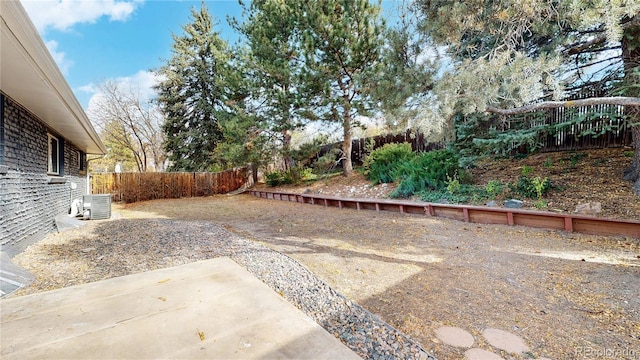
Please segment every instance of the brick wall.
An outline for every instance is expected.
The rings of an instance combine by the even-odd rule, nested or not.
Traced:
[[[0,245],[5,249],[20,249],[43,238],[46,234],[56,230],[54,218],[58,214],[67,213],[72,199],[81,198],[86,191],[86,180],[83,172],[79,171],[79,161],[78,150],[70,141],[64,140],[64,173],[59,177],[47,176],[48,142],[47,133],[64,138],[51,130],[41,121],[6,95],[0,94],[2,114],[0,138],[0,144],[3,148],[0,164],[8,167],[6,174],[0,174]],[[65,183],[55,183],[50,180],[64,178]]]

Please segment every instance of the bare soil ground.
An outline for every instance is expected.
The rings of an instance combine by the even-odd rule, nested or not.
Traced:
[[[544,356],[554,359],[579,358],[578,354],[585,349],[615,351],[620,359],[637,359],[640,347],[640,239],[591,236],[515,227],[480,225],[413,215],[332,208],[256,198],[248,195],[156,201],[126,205],[120,212],[127,218],[163,218],[214,221],[245,237],[265,244],[298,260],[331,286],[407,334],[440,359],[461,359],[465,350],[443,344],[435,336],[435,329],[444,326],[462,327],[474,335],[478,347],[494,351],[479,335],[486,328],[504,329],[520,336],[532,347],[530,353],[521,355],[501,354],[507,358],[524,359]]]
[[[475,338],[475,346],[500,354],[505,359],[551,358],[556,359],[595,358],[602,354],[618,359],[639,359],[640,352],[640,239],[583,235],[518,227],[473,224],[416,215],[332,208],[258,198],[244,195],[154,201],[114,206],[114,210],[130,221],[150,218],[212,221],[246,238],[260,242],[299,261],[332,287],[408,335],[439,359],[461,359],[466,349],[446,345],[435,337],[435,330],[442,326],[460,327],[470,332]],[[603,169],[607,184],[582,192],[582,187],[601,181],[576,178],[566,182],[575,185],[564,191],[586,197],[551,201],[555,204],[565,203],[569,212],[577,202],[602,201],[604,216],[638,218],[638,198],[616,196],[615,200],[636,212],[618,212],[611,196],[596,197],[597,189],[616,189],[624,184],[617,183],[618,173]],[[393,185],[371,187],[359,175],[348,178],[338,177],[331,180],[283,190],[360,197],[385,197]],[[81,241],[76,247],[71,243],[64,254],[40,252],[38,263],[31,268],[40,279],[29,292],[38,291],[39,282],[46,288],[48,278],[59,278],[75,272],[69,270],[88,245]],[[532,349],[525,354],[508,354],[492,347],[480,335],[487,328],[502,329],[519,335]],[[500,179],[524,164],[516,160],[500,169],[487,165],[478,167],[490,179]],[[599,163],[593,158],[581,166],[579,161],[569,174],[587,167],[596,169],[615,160]],[[46,264],[64,256],[66,270],[57,272]],[[131,241],[143,241],[130,233]]]

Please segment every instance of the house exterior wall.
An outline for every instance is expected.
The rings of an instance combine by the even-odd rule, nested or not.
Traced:
[[[42,238],[48,233],[56,231],[55,216],[62,213],[68,213],[72,199],[81,199],[86,192],[86,180],[84,171],[80,171],[80,162],[79,150],[69,141],[64,140],[64,137],[49,130],[44,123],[5,94],[0,93],[1,110],[0,131],[0,167],[5,168],[0,173],[0,244],[3,249],[21,249]],[[47,175],[48,165],[48,133],[57,136],[64,144],[62,173],[58,176]]]

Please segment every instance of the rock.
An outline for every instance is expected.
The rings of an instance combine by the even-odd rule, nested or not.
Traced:
[[[472,360],[503,360],[503,358],[496,354],[486,350],[478,348],[474,348],[467,350],[465,353],[465,359]]]
[[[472,335],[466,331],[460,328],[454,327],[441,327],[436,330],[436,335],[439,340],[448,345],[456,347],[469,348],[473,345],[475,341]]]
[[[529,346],[525,343],[523,339],[516,335],[506,331],[498,329],[490,329],[486,329],[482,332],[482,336],[487,340],[487,342],[491,345],[496,348],[506,351],[506,352],[518,354],[530,351]]]
[[[599,202],[593,202],[595,203],[591,203],[579,204],[576,206],[575,213],[585,215],[595,215],[601,212],[601,203]]]
[[[486,205],[486,206],[491,207],[496,207],[497,205],[496,201],[492,200],[493,201],[489,201]]]
[[[523,201],[515,199],[512,199],[505,201],[504,206],[508,208],[513,208],[517,209],[522,207],[523,205]]]

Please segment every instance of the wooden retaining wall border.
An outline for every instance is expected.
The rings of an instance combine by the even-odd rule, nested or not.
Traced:
[[[599,235],[628,236],[640,239],[640,221],[628,220],[617,220],[564,213],[559,213],[503,208],[418,202],[397,200],[345,198],[307,194],[300,194],[254,190],[248,190],[250,194],[261,198],[286,201],[331,207],[346,208],[361,210],[390,211],[413,214],[423,214],[428,216],[448,218],[467,222],[489,224],[517,225]]]

